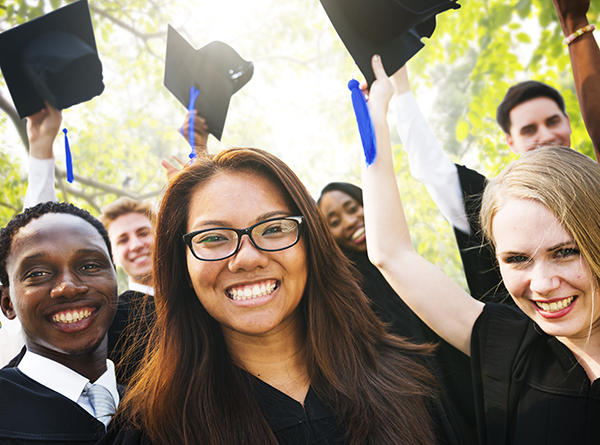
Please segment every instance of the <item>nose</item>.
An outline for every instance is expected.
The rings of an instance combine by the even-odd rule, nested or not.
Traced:
[[[534,265],[531,275],[530,284],[530,288],[535,294],[546,297],[551,295],[551,293],[559,287],[561,282],[560,278],[556,273],[553,266],[545,262],[541,262]]]
[[[54,299],[57,298],[64,298],[71,299],[88,291],[88,286],[72,273],[66,272],[59,277],[56,285],[51,290],[50,296]]]
[[[239,249],[236,254],[229,258],[228,267],[231,272],[250,271],[260,267],[263,268],[267,266],[269,262],[268,253],[257,248],[251,241],[248,235],[242,235]]]
[[[537,140],[536,142],[541,143],[553,143],[558,142],[556,136],[548,127],[544,125],[540,125],[538,129]]]
[[[343,228],[344,230],[353,229],[356,224],[358,219],[356,214],[344,214],[342,218],[343,224]]]
[[[133,250],[138,249],[144,246],[144,244],[143,240],[139,237],[135,235],[130,238],[130,245],[129,243],[130,250]]]

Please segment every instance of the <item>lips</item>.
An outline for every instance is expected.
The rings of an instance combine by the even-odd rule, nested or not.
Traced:
[[[149,254],[143,254],[145,255],[140,255],[134,258],[130,259],[130,260],[133,264],[140,265],[146,264],[150,257]]]
[[[252,300],[272,293],[277,287],[277,280],[267,280],[265,281],[248,285],[237,286],[227,289],[227,293],[230,299],[235,301]]]
[[[97,308],[91,307],[82,307],[80,308],[63,310],[53,313],[49,318],[57,329],[66,332],[72,332],[84,330],[90,325],[97,314]]]
[[[560,318],[569,313],[572,308],[576,298],[575,296],[571,296],[561,299],[557,299],[550,301],[533,301],[538,312],[545,318],[553,319],[556,318]]]

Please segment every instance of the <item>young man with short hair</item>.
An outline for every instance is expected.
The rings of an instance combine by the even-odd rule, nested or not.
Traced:
[[[25,336],[26,348],[5,368],[0,370],[0,442],[37,444],[55,442],[91,445],[103,436],[120,400],[113,364],[107,357],[107,332],[115,314],[117,302],[117,280],[107,233],[102,225],[86,211],[65,203],[46,202],[26,210],[12,219],[0,232],[0,307],[8,319],[19,318]]]

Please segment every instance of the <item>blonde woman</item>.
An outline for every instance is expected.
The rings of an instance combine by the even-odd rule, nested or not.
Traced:
[[[369,105],[376,133],[378,152],[375,162],[363,171],[365,222],[369,257],[411,309],[444,339],[470,356],[473,370],[480,442],[487,444],[591,444],[600,441],[600,310],[598,286],[600,272],[600,165],[585,156],[565,147],[541,148],[525,155],[510,165],[486,187],[483,199],[482,226],[494,247],[504,282],[520,311],[506,306],[482,303],[472,298],[438,269],[421,257],[413,249],[394,174],[386,115],[393,88],[383,69],[380,59],[376,55],[373,64],[377,78],[370,90]]]

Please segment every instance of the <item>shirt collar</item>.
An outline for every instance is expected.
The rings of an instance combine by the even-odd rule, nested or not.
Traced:
[[[39,383],[77,403],[80,396],[86,384],[90,380],[71,369],[57,362],[27,350],[17,367],[26,376]],[[107,370],[93,383],[102,385],[110,391],[112,395],[116,405],[118,405],[120,399],[118,393],[113,362],[107,359]]]
[[[153,287],[129,281],[128,286],[129,289],[138,292],[149,295],[154,296],[154,289]]]

